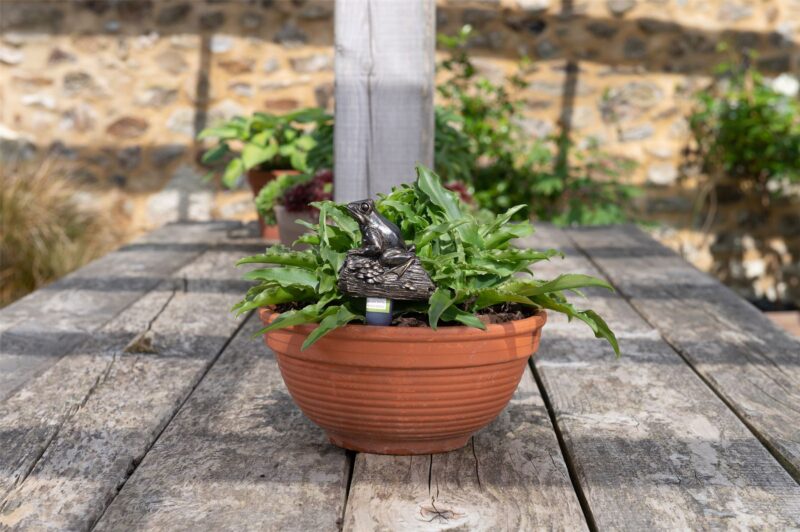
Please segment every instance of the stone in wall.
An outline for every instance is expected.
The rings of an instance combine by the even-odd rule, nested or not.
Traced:
[[[65,74],[63,81],[63,91],[66,97],[75,96],[80,94],[95,93],[98,91],[98,86],[93,77],[88,73],[81,71],[76,71]]]
[[[122,0],[115,3],[117,13],[121,21],[125,23],[136,23],[146,19],[152,15],[154,4],[153,0],[132,0],[126,1]]]
[[[737,22],[741,20],[749,18],[753,15],[753,6],[745,1],[740,1],[736,2],[732,1],[723,1],[720,6],[717,17],[721,22]]]
[[[178,90],[161,86],[151,86],[136,95],[135,100],[136,105],[157,108],[168,107],[176,101],[178,97]]]
[[[189,3],[179,3],[181,4],[167,5],[159,11],[156,17],[156,24],[160,26],[173,26],[183,22],[187,19],[192,10],[192,5]]]
[[[246,114],[244,108],[236,102],[232,100],[224,100],[211,108],[208,114],[208,125],[213,125],[223,121],[229,120],[234,117]]]
[[[647,53],[647,44],[644,39],[636,37],[631,37],[625,40],[623,48],[623,52],[626,59],[640,59],[645,57]]]
[[[242,29],[246,31],[250,31],[259,29],[262,25],[263,20],[261,14],[254,12],[250,11],[242,14],[239,19],[239,23]]]
[[[77,59],[76,55],[66,51],[59,47],[54,47],[51,51],[48,57],[47,61],[48,65],[56,65],[64,63],[75,63]]]
[[[624,15],[631,10],[636,6],[636,0],[607,0],[606,5],[611,14],[619,17]]]
[[[270,57],[263,62],[262,71],[266,74],[270,74],[279,70],[280,68],[280,63],[276,57]]]
[[[563,110],[559,120],[560,124],[571,129],[578,130],[586,128],[596,122],[596,115],[594,110],[588,106],[577,106],[572,108]]]
[[[587,31],[596,37],[604,40],[608,40],[615,36],[619,31],[619,27],[613,24],[601,21],[594,21],[588,23],[586,26]]]
[[[322,20],[331,18],[333,14],[333,2],[322,0],[318,0],[307,5],[302,6],[298,14],[299,18],[309,20]]]
[[[610,88],[600,103],[600,109],[604,122],[626,122],[639,117],[658,104],[663,101],[664,94],[658,85],[651,82],[638,80],[628,82],[620,86]]]
[[[25,55],[23,51],[18,50],[11,48],[0,46],[0,63],[7,65],[17,65],[23,62]]]
[[[233,93],[239,96],[246,98],[252,98],[254,95],[254,90],[252,84],[245,82],[233,82],[228,85],[228,89]]]
[[[212,53],[217,54],[222,54],[228,52],[232,49],[234,44],[234,40],[232,37],[225,35],[214,35],[210,42],[210,49]]]
[[[306,33],[299,28],[293,21],[287,21],[275,35],[274,41],[286,47],[294,48],[302,45],[308,41],[308,37]]]
[[[647,177],[648,183],[660,186],[670,186],[675,184],[679,176],[677,167],[671,163],[656,163],[649,166],[647,173]]]
[[[315,54],[310,56],[291,58],[290,63],[293,70],[300,73],[312,73],[332,70],[333,66],[333,59],[330,55],[324,54]]]
[[[4,8],[2,19],[3,29],[47,31],[54,32],[60,28],[65,17],[64,9],[57,4],[52,4],[40,2],[28,2],[17,6],[12,9]]]
[[[194,131],[195,113],[194,109],[190,108],[178,108],[173,111],[166,121],[166,127],[171,131],[187,137],[193,138],[195,133]]]
[[[129,146],[118,151],[116,156],[119,166],[124,170],[129,171],[135,169],[140,163],[142,156],[142,150],[140,146]]]
[[[543,139],[545,138],[554,132],[555,128],[554,124],[546,120],[526,117],[527,118],[518,118],[517,123],[523,130],[527,134],[536,139]]]
[[[550,0],[517,0],[517,4],[518,8],[527,13],[532,14],[538,14],[542,13],[546,11],[550,8],[551,2]]]
[[[165,72],[171,74],[176,75],[186,71],[189,69],[189,65],[182,54],[174,50],[167,50],[156,56],[155,61],[158,66]]]
[[[142,136],[147,130],[149,126],[148,122],[144,119],[134,116],[124,116],[114,121],[106,127],[106,131],[108,134],[121,139],[132,139]]]
[[[622,142],[640,141],[649,138],[654,134],[655,130],[654,126],[649,123],[619,129],[618,138]]]
[[[187,150],[187,146],[180,144],[168,144],[170,145],[159,146],[153,149],[150,156],[151,164],[157,168],[169,165],[183,157]]]
[[[278,98],[274,99],[268,99],[263,101],[264,108],[268,111],[274,113],[283,113],[295,110],[300,107],[300,103],[297,99],[291,98]]]
[[[55,110],[57,106],[56,100],[54,96],[44,93],[23,94],[20,99],[21,103],[26,106],[39,108],[49,110]]]
[[[209,31],[219,30],[225,23],[225,14],[220,11],[214,11],[216,12],[204,13],[199,18],[199,25],[202,30]]]
[[[255,60],[250,58],[232,58],[228,59],[218,60],[218,64],[221,69],[232,75],[239,75],[251,72],[254,70],[255,64]]]

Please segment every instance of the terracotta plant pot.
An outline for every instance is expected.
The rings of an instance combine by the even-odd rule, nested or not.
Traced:
[[[317,222],[319,216],[317,211],[311,210],[299,212],[292,212],[287,210],[284,206],[276,205],[274,209],[278,224],[278,227],[281,243],[290,247],[295,240],[309,230],[295,221],[298,219],[313,223]]]
[[[247,171],[247,179],[254,196],[257,196],[261,189],[270,181],[274,180],[278,175],[287,174],[298,174],[297,170],[261,170],[253,168]],[[279,240],[279,231],[277,225],[266,224],[262,217],[258,215],[259,231],[262,237],[267,240]]]
[[[509,402],[518,385],[529,358],[537,349],[547,313],[539,311],[533,317],[503,324],[488,325],[486,330],[457,326],[438,329],[349,325],[333,331],[303,352],[300,346],[316,325],[302,325],[265,333],[266,344],[275,352],[284,381],[294,401],[311,420],[324,429],[333,444],[352,450],[383,454],[425,454],[449,451],[464,446],[473,433],[490,423]],[[266,325],[277,315],[269,309],[260,309],[260,317]]]

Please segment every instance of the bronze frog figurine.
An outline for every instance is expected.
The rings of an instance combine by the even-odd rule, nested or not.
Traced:
[[[352,254],[375,259],[383,266],[390,268],[387,273],[395,273],[399,279],[411,265],[416,258],[414,245],[407,245],[403,239],[399,228],[393,223],[384,217],[377,211],[373,200],[369,199],[349,203],[346,208],[358,223],[362,238],[362,245],[360,249],[353,250]]]
[[[361,248],[348,250],[345,261],[339,271],[338,288],[344,294],[352,297],[379,298],[394,300],[427,300],[435,290],[434,284],[415,253],[415,246],[406,244],[398,227],[379,213],[373,201],[368,199],[347,204],[347,212],[357,221],[362,237]]]

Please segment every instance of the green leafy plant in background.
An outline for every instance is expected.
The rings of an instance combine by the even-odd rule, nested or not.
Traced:
[[[310,181],[314,177],[310,174],[305,173],[301,174],[280,174],[274,179],[268,182],[259,192],[255,199],[256,208],[266,224],[273,225],[277,223],[276,215],[274,210],[275,206],[279,204],[281,198],[286,191],[298,184]]]
[[[526,307],[550,309],[585,322],[598,338],[605,338],[619,355],[617,339],[603,319],[592,310],[579,310],[567,301],[565,291],[577,291],[583,287],[596,286],[612,289],[605,281],[583,274],[563,274],[551,280],[538,279],[532,272],[531,265],[559,254],[556,250],[540,251],[512,247],[511,240],[532,234],[533,228],[529,222],[510,223],[511,218],[523,208],[518,206],[487,220],[479,220],[461,202],[456,194],[444,188],[439,177],[430,170],[419,166],[415,183],[398,187],[377,202],[378,211],[399,226],[406,241],[415,245],[417,255],[438,288],[427,302],[396,302],[395,313],[426,316],[430,326],[435,329],[441,324],[457,324],[486,328],[479,316],[486,309],[511,303]],[[344,206],[330,201],[315,203],[319,211],[319,224],[309,224],[310,232],[296,241],[311,246],[307,251],[294,251],[282,246],[268,247],[265,253],[242,259],[237,264],[262,264],[266,266],[248,272],[244,278],[258,282],[234,308],[238,315],[257,308],[292,303],[296,308],[282,312],[266,331],[307,323],[319,323],[306,340],[304,349],[330,331],[354,321],[364,321],[365,300],[344,296],[337,288],[338,274],[345,260],[347,251],[359,247],[361,237],[357,224],[348,214]]]
[[[477,158],[473,151],[473,146],[471,140],[464,131],[462,119],[450,109],[440,106],[435,106],[435,120],[434,167],[437,173],[446,181],[457,181],[465,183],[471,183],[472,174],[477,162]]]
[[[796,79],[785,75],[770,82],[752,66],[750,57],[746,54],[741,60],[725,62],[717,68],[717,75],[710,86],[696,94],[696,105],[689,117],[695,147],[689,151],[690,161],[696,163],[710,180],[706,190],[711,190],[715,184],[723,180],[733,180],[742,192],[759,197],[764,206],[768,205],[770,197],[781,194],[788,184],[800,182],[800,105],[795,94],[786,94],[777,88],[776,82],[785,79],[796,84]]]
[[[309,154],[317,144],[317,128],[330,123],[332,117],[320,108],[307,108],[281,115],[277,115],[258,112],[248,117],[235,117],[228,121],[205,129],[198,134],[198,139],[213,138],[218,141],[203,154],[202,161],[205,165],[226,162],[222,175],[222,181],[225,186],[233,188],[242,174],[251,169],[256,168],[264,170],[283,169],[293,169],[303,172],[309,171],[308,160]]]
[[[629,200],[637,194],[637,188],[620,184],[619,179],[632,170],[634,163],[603,153],[594,142],[580,150],[567,135],[538,140],[532,139],[522,128],[522,102],[512,97],[509,88],[523,88],[526,84],[521,74],[527,66],[527,61],[523,60],[518,71],[501,82],[494,82],[480,75],[467,51],[467,42],[473,30],[466,26],[455,36],[439,35],[439,43],[449,54],[439,65],[439,69],[447,74],[445,80],[436,87],[443,101],[437,114],[436,145],[436,169],[443,175],[464,180],[474,189],[474,196],[481,206],[497,213],[519,203],[530,207],[516,212],[514,219],[524,219],[533,214],[537,219],[563,225],[591,225],[630,221]],[[463,154],[459,159],[449,155],[459,151]],[[438,158],[441,154],[448,155],[442,162]],[[449,170],[455,160],[454,170]],[[453,130],[463,135],[454,135]]]
[[[333,116],[326,115],[317,121],[311,135],[315,145],[310,149],[306,158],[307,172],[312,174],[325,169],[333,170],[334,166],[334,125]]]

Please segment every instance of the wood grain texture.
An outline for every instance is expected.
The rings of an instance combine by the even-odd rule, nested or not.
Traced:
[[[694,268],[677,255],[634,227],[572,231],[570,235],[577,244],[619,289],[622,296],[678,351],[769,447],[796,479],[800,482],[800,340],[792,337],[775,325],[762,313],[719,282]]]
[[[44,374],[30,382],[2,405],[3,449],[16,450],[8,465],[3,467],[3,483],[12,488],[0,501],[0,527],[27,529],[86,529],[96,521],[136,465],[240,325],[229,313],[230,307],[242,294],[247,284],[238,280],[241,274],[232,267],[235,260],[253,249],[238,251],[235,247],[208,251],[177,273],[177,285],[165,295],[163,290],[149,295],[116,322],[121,328],[121,334],[109,328],[110,337],[99,336],[87,350],[64,357]],[[59,403],[56,390],[59,382],[65,391],[67,405]],[[128,339],[137,328],[141,334]]]
[[[490,426],[476,434],[466,448],[444,454],[400,457],[366,454],[357,454],[346,511],[344,529],[354,531],[389,530],[393,531],[414,530],[585,530],[587,526],[577,498],[573,489],[545,408],[530,372],[526,371],[512,402]]]
[[[339,0],[335,8],[335,96],[336,102],[335,119],[335,195],[337,201],[353,201],[389,192],[392,186],[414,180],[414,163],[433,165],[434,119],[433,108],[435,29],[435,6],[433,0],[406,1],[402,0]]]
[[[80,269],[0,310],[0,400],[6,397],[31,377],[44,370],[84,341],[94,332],[148,291],[153,289],[164,279],[215,243],[226,239],[229,230],[239,227],[236,223],[217,222],[208,224],[173,224],[166,226],[91,263]]]
[[[588,329],[551,313],[534,367],[545,389],[574,472],[596,527],[601,530],[750,529],[791,529],[800,527],[800,487],[733,413],[639,314],[621,296],[588,289],[589,300],[580,304],[600,312],[619,336],[623,356],[616,360],[610,347],[594,337]],[[566,270],[600,275],[584,255],[570,247],[563,231],[543,227],[524,245],[563,248],[568,259],[537,264],[535,272],[546,279]]]
[[[293,403],[282,381],[275,358],[261,340],[252,336],[261,326],[254,316],[238,334],[131,477],[98,524],[97,530],[336,530],[341,519],[349,473],[349,463],[344,451],[328,443],[324,433],[305,418]]]

